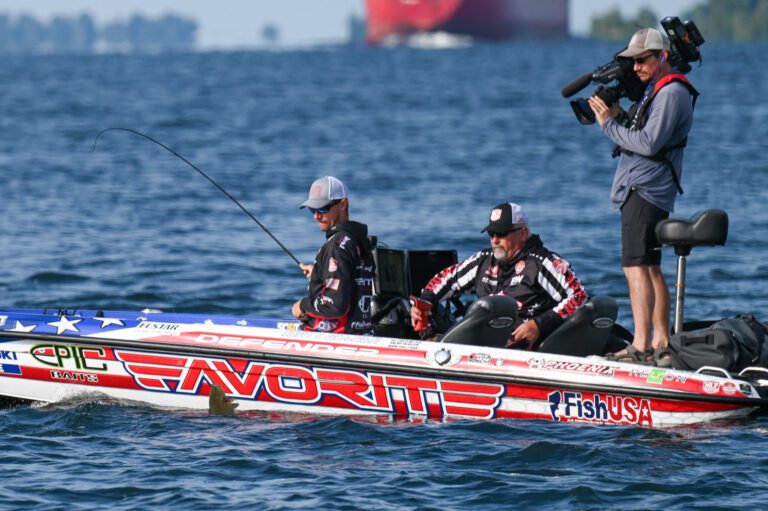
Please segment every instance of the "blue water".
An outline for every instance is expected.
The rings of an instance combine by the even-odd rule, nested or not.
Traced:
[[[550,43],[521,42],[437,51],[338,48],[276,53],[216,53],[166,56],[4,57],[0,69],[0,294],[3,306],[132,309],[287,316],[291,303],[305,292],[306,281],[286,254],[228,199],[185,164],[137,136],[112,131],[93,144],[98,131],[114,125],[136,129],[156,137],[202,168],[238,199],[301,260],[310,261],[323,238],[311,218],[297,207],[314,178],[333,173],[350,185],[352,214],[389,246],[403,248],[455,248],[463,258],[488,244],[480,231],[493,204],[511,200],[523,204],[546,244],[567,258],[592,294],[608,294],[620,301],[620,322],[631,328],[626,286],[619,262],[618,217],[607,200],[614,167],[609,144],[596,127],[579,125],[559,92],[564,84],[610,59],[617,45],[573,40]],[[0,507],[11,509],[260,508],[310,508],[494,509],[515,507],[720,509],[762,505],[768,495],[768,418],[663,431],[624,427],[591,427],[520,421],[381,424],[346,418],[261,415],[249,418],[213,418],[198,414],[162,411],[127,403],[80,400],[52,406],[0,410]],[[708,43],[702,48],[706,62],[689,75],[700,91],[676,215],[686,217],[703,208],[725,208],[731,223],[727,247],[697,248],[689,259],[686,319],[704,319],[748,311],[768,320],[768,210],[764,207],[768,185],[768,109],[764,97],[766,45]],[[671,284],[674,276],[674,254],[667,249],[663,265]]]

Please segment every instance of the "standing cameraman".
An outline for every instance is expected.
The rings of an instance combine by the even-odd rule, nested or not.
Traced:
[[[664,34],[652,28],[644,28],[634,34],[627,48],[616,56],[634,59],[634,73],[647,87],[643,98],[631,108],[623,123],[618,120],[620,109],[617,101],[610,107],[598,96],[590,97],[589,103],[602,130],[617,146],[613,154],[620,154],[611,193],[612,202],[621,212],[622,234],[622,264],[628,284],[635,329],[632,345],[611,357],[619,360],[636,362],[651,361],[666,365],[671,357],[667,352],[669,337],[670,294],[660,266],[661,252],[655,233],[655,224],[669,216],[678,193],[683,194],[680,184],[684,148],[693,118],[693,106],[698,93],[686,78],[669,64],[669,41]]]

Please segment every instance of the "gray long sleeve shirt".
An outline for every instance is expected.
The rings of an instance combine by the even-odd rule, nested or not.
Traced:
[[[685,85],[678,82],[672,82],[661,88],[649,105],[647,111],[647,121],[643,129],[636,131],[631,130],[621,125],[613,118],[608,118],[601,129],[615,144],[635,154],[622,153],[618,163],[611,192],[611,200],[616,208],[620,208],[628,196],[630,189],[634,188],[639,195],[649,202],[666,211],[673,212],[677,192],[669,165],[665,162],[652,160],[646,157],[654,155],[662,149],[679,143],[686,137],[692,125],[693,115],[692,95]],[[672,149],[667,154],[680,180],[682,177],[684,148]]]

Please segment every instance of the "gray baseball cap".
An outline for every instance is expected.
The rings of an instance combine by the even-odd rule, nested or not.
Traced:
[[[661,32],[652,28],[644,28],[637,31],[632,37],[627,48],[618,54],[619,57],[636,57],[648,51],[654,51],[669,50],[669,39]]]
[[[331,176],[324,176],[314,181],[310,188],[309,194],[307,200],[300,205],[300,208],[308,208],[317,209],[322,208],[334,201],[348,198],[348,191],[346,186],[342,181],[335,177]]]

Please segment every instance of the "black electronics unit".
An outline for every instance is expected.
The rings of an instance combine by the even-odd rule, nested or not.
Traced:
[[[408,284],[407,261],[406,251],[381,247],[377,247],[373,252],[376,268],[374,284],[374,294],[380,296],[395,296],[408,297],[410,293]]]
[[[437,274],[444,269],[458,262],[457,254],[456,250],[409,250],[408,256],[409,282],[411,293],[418,296],[429,281]]]

